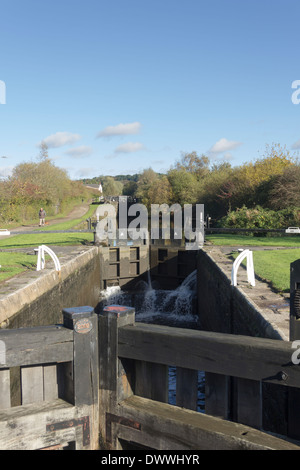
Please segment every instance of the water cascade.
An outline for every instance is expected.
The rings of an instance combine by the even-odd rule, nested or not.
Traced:
[[[195,270],[187,277],[177,289],[173,290],[166,290],[156,289],[149,277],[148,282],[143,281],[139,281],[137,285],[135,293],[123,292],[119,286],[109,287],[100,294],[102,305],[124,305],[133,306],[136,311],[136,321],[166,324],[173,326],[190,327],[191,324],[197,325],[197,318],[195,314],[197,271]]]
[[[176,327],[197,329],[196,301],[197,287],[197,271],[195,270],[175,290],[162,290],[155,287],[155,283],[151,281],[149,273],[148,274],[148,282],[142,281],[138,281],[135,293],[123,292],[119,286],[108,287],[106,290],[101,292],[100,297],[102,306],[113,305],[124,305],[131,306],[135,308],[137,322],[163,324]],[[176,368],[169,367],[169,403],[175,404],[176,400]],[[198,377],[198,411],[204,411],[204,384],[205,378],[204,373],[199,372]]]

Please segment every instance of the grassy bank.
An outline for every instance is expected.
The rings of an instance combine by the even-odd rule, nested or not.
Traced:
[[[290,264],[294,261],[300,258],[300,235],[265,237],[256,237],[232,234],[214,234],[206,236],[206,240],[216,246],[230,246],[236,249],[240,247],[244,248],[251,247],[267,247],[265,248],[279,247],[286,248],[281,250],[277,249],[259,250],[253,250],[254,269],[256,275],[266,282],[275,290],[280,293],[288,293],[290,289]],[[235,253],[231,256],[235,258],[239,254]]]
[[[213,234],[206,236],[206,240],[216,246],[254,246],[295,247],[300,247],[300,235],[294,235],[267,237],[255,237],[243,235],[227,234]]]
[[[290,264],[300,258],[300,248],[298,249],[268,250],[264,251],[253,251],[253,261],[255,274],[264,281],[267,282],[276,292],[284,294],[289,293],[290,289]],[[239,255],[234,252],[233,257],[235,258]],[[247,262],[243,262],[244,266]]]
[[[55,224],[44,228],[39,229],[37,234],[21,234],[0,240],[0,282],[12,277],[29,269],[34,270],[36,269],[37,258],[31,254],[27,254],[26,250],[23,252],[16,252],[15,249],[26,249],[32,247],[37,247],[42,244],[50,246],[52,245],[61,246],[86,244],[93,241],[93,233],[66,233],[48,234],[43,232],[50,230],[68,230],[78,228],[87,228],[86,219],[92,216],[97,206],[91,205],[87,213],[80,218]]]
[[[0,252],[0,262],[1,266],[0,271],[0,282],[12,277],[20,273],[29,269],[36,269],[36,264],[37,258],[34,256],[21,253],[4,252]]]

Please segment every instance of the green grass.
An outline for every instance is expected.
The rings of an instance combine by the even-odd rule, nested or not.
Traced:
[[[300,236],[293,236],[255,237],[243,235],[229,234],[214,234],[206,236],[206,240],[210,242],[215,246],[251,247],[282,247],[287,248],[282,250],[271,250],[253,251],[254,266],[255,274],[268,283],[272,288],[281,293],[288,293],[290,289],[290,264],[294,261],[300,258]],[[232,256],[236,257],[237,253]]]
[[[275,290],[280,293],[288,293],[290,289],[290,264],[294,261],[300,258],[300,248],[298,249],[270,250],[262,251],[253,251],[253,258],[255,274],[265,281]],[[238,254],[234,254],[235,258]]]
[[[87,228],[87,226],[86,219],[93,216],[93,215],[95,211],[98,206],[96,205],[90,205],[89,209],[85,215],[80,218],[71,220],[65,222],[61,222],[47,226],[40,228],[40,231],[55,230],[67,230],[76,228],[81,225],[83,226],[80,228]]]
[[[0,273],[0,282],[7,279],[12,277],[28,269],[36,269],[36,262],[37,258],[34,256],[22,253],[0,252],[0,266],[1,264]]]
[[[291,236],[273,237],[255,237],[243,235],[227,234],[214,234],[212,235],[207,235],[206,240],[210,242],[216,246],[271,246],[294,247],[300,247],[300,236],[296,235]]]
[[[49,221],[54,220],[58,220],[67,217],[71,210],[72,211],[77,206],[81,204],[82,198],[83,197],[78,197],[71,201],[63,208],[62,212],[59,213],[55,215],[49,216],[47,214],[47,220]],[[21,221],[5,222],[1,222],[0,228],[3,229],[13,230],[20,226],[25,225],[38,225],[39,221],[38,216],[33,219],[28,219]],[[88,201],[84,201],[87,202],[88,204]]]
[[[85,244],[83,243],[93,241],[93,233],[54,233],[50,234],[42,232],[53,230],[68,230],[73,229],[85,221],[87,218],[92,216],[96,208],[96,205],[91,205],[87,213],[83,217],[66,222],[62,222],[41,228],[37,230],[38,234],[27,234],[25,233],[8,238],[0,241],[0,249],[8,249],[32,247],[38,246],[42,244],[47,245],[56,245],[63,246]],[[86,223],[84,228],[88,228]]]
[[[36,269],[37,256],[35,256],[13,251],[15,248],[24,248],[37,247],[42,244],[47,245],[66,246],[83,244],[93,241],[93,233],[66,233],[48,234],[42,232],[49,230],[65,230],[74,229],[83,224],[80,229],[87,228],[86,219],[92,216],[98,206],[91,205],[88,211],[83,217],[76,219],[51,225],[37,230],[40,233],[34,234],[27,234],[25,233],[7,238],[0,241],[0,282],[29,269]],[[10,251],[1,251],[2,250],[12,250]]]

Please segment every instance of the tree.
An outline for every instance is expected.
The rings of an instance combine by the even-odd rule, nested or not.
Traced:
[[[183,153],[180,161],[176,163],[175,168],[178,170],[184,170],[195,175],[198,180],[199,180],[209,173],[209,158],[204,155],[198,156],[196,152],[194,151],[190,153]]]
[[[151,204],[168,204],[168,205],[172,202],[173,196],[172,188],[168,179],[166,175],[164,175],[159,178],[154,180],[149,189],[148,194],[149,199],[151,202]]]
[[[284,173],[285,169],[293,165],[293,158],[291,158],[289,152],[278,144],[274,144],[271,146],[267,146],[263,157],[253,162],[246,163],[238,167],[233,168],[232,170],[224,180],[218,192],[218,197],[220,202],[224,209],[229,210],[234,210],[244,205],[249,208],[259,205],[266,207],[270,206],[270,195],[275,179]]]
[[[137,189],[138,186],[136,182],[134,181],[128,181],[128,182],[124,184],[122,194],[128,196],[135,196]]]
[[[225,215],[231,207],[231,200],[233,196],[234,188],[234,184],[232,180],[233,170],[229,162],[222,162],[218,164],[214,164],[211,168],[210,171],[202,181],[201,190],[199,197],[199,201],[205,205],[205,211],[210,214],[215,218]]]
[[[48,147],[47,145],[43,140],[40,145],[40,153],[38,159],[42,161],[47,159],[49,158],[48,151]]]
[[[271,206],[275,209],[282,209],[290,207],[300,207],[300,165],[293,165],[286,168],[283,174],[277,176],[273,182],[273,186],[270,192],[270,202]]]
[[[122,194],[123,185],[121,182],[115,181],[113,177],[109,176],[106,176],[103,182],[103,192],[105,196],[117,196]]]
[[[149,209],[152,202],[149,196],[149,192],[150,188],[154,182],[158,179],[158,175],[156,173],[152,168],[147,168],[149,169],[146,169],[140,174],[138,179],[137,184],[136,196],[142,204],[146,205]]]
[[[171,169],[167,175],[171,186],[173,198],[173,203],[177,203],[182,206],[185,204],[195,204],[198,200],[199,193],[200,189],[199,186],[198,181],[195,175],[183,169]]]

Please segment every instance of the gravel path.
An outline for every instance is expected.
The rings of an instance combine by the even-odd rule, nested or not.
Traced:
[[[47,227],[59,223],[67,222],[68,221],[79,218],[85,215],[89,209],[90,205],[88,201],[87,203],[83,203],[73,208],[72,210],[66,217],[62,218],[52,219],[48,221],[46,217]],[[34,229],[39,228],[39,224],[32,224],[30,225],[22,225],[18,227],[14,228],[9,231],[13,232],[22,232],[31,231]]]

